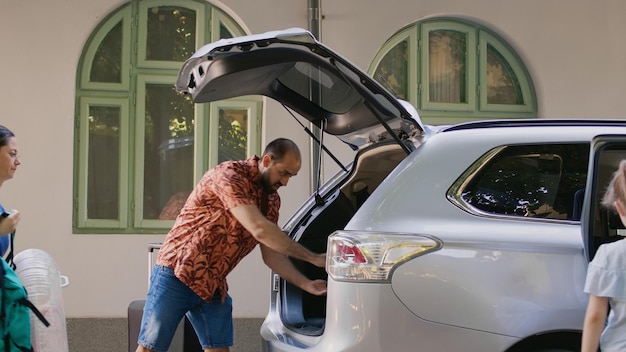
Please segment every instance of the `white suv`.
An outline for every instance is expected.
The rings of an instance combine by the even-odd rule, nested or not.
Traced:
[[[579,351],[582,325],[587,299],[583,289],[587,265],[601,243],[621,238],[621,223],[598,203],[610,177],[621,159],[626,158],[626,121],[571,120],[514,120],[486,121],[447,126],[427,126],[421,123],[415,107],[397,99],[371,78],[300,28],[221,40],[203,47],[182,67],[176,87],[198,103],[257,93],[273,98],[321,128],[324,133],[336,136],[356,150],[354,160],[311,196],[283,227],[297,241],[316,252],[328,252],[326,271],[301,262],[295,263],[308,277],[328,279],[327,297],[311,296],[274,275],[270,310],[261,329],[265,351]]]

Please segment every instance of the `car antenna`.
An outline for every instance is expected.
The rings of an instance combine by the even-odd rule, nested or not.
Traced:
[[[344,165],[328,150],[312,132],[307,126],[305,126],[285,104],[281,104],[289,113],[303,128],[308,135],[315,141],[316,141],[321,148],[323,150],[333,159],[344,172],[348,172],[348,171]]]

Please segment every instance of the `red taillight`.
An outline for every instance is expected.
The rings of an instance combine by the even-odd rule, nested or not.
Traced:
[[[441,248],[441,242],[433,237],[416,234],[404,233],[374,232],[338,230],[329,236],[327,250],[327,263],[326,268],[329,275],[334,281],[367,282],[389,282],[394,268],[411,259]]]
[[[351,263],[360,264],[367,263],[366,259],[362,252],[355,246],[351,244],[345,242],[341,242],[337,244],[337,253],[340,258],[346,263]]]

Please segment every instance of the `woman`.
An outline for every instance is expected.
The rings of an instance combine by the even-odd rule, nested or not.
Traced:
[[[626,241],[620,240],[614,242],[601,245],[588,268],[584,291],[589,294],[589,300],[584,322],[581,352],[597,352],[600,345],[602,352],[619,351],[626,351]],[[622,223],[626,225],[626,160],[623,160],[614,174],[602,202],[604,206],[616,210]]]
[[[0,125],[0,188],[4,182],[14,177],[17,168],[21,163],[19,159],[16,139],[15,135],[6,127]],[[9,245],[9,234],[15,231],[17,225],[20,219],[20,215],[18,211],[14,209],[7,212],[0,203],[0,255],[4,255]]]

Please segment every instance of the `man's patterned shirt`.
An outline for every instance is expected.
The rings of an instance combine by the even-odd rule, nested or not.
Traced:
[[[205,301],[210,301],[218,289],[224,299],[228,290],[226,276],[242,259],[254,249],[258,242],[233,216],[229,209],[242,205],[255,205],[263,209],[262,198],[264,192],[260,184],[260,173],[258,167],[259,158],[255,156],[243,161],[228,161],[220,164],[206,173],[191,193],[177,218],[173,227],[166,237],[158,255],[157,264],[172,268],[177,278],[189,287]],[[271,222],[278,223],[280,200],[278,193],[267,194],[267,211],[265,215]]]

